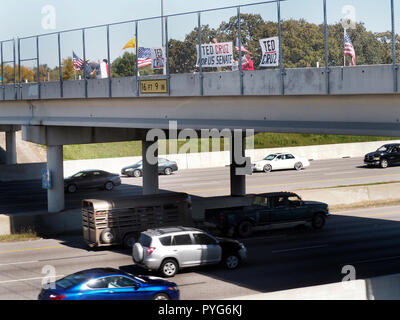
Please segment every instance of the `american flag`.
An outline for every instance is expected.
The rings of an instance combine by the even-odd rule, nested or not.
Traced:
[[[346,29],[344,31],[344,55],[347,55],[352,57],[350,64],[350,66],[352,66],[356,65],[356,56],[355,51],[349,36]]]
[[[151,49],[149,48],[139,47],[138,50],[138,67],[140,68],[152,64],[151,53]]]
[[[80,71],[82,68],[83,63],[83,59],[79,58],[75,53],[74,51],[73,54],[73,62],[74,68],[75,70]]]

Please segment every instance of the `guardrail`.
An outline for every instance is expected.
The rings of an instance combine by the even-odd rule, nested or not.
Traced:
[[[86,42],[86,34],[89,30],[101,28],[105,28],[106,34],[106,50],[107,60],[110,67],[108,79],[108,97],[113,97],[111,67],[110,40],[110,28],[126,24],[132,25],[132,33],[135,39],[135,47],[138,48],[140,35],[139,24],[151,21],[161,21],[162,45],[165,49],[165,74],[152,76],[167,81],[167,95],[171,95],[170,88],[171,80],[169,46],[169,22],[172,18],[190,15],[197,15],[197,26],[195,30],[199,47],[204,43],[202,36],[203,29],[202,18],[206,13],[219,12],[230,9],[236,9],[238,41],[239,90],[238,94],[245,95],[243,79],[244,73],[242,62],[242,38],[241,34],[243,9],[261,5],[275,6],[278,27],[279,49],[279,72],[280,94],[285,96],[285,77],[287,73],[284,64],[282,41],[282,14],[281,3],[286,2],[290,4],[290,0],[272,0],[249,4],[216,8],[140,19],[134,19],[126,21],[67,30],[1,41],[0,45],[1,53],[0,58],[2,81],[1,79],[2,98],[6,101],[4,73],[4,66],[12,63],[14,74],[14,89],[13,100],[23,99],[22,88],[21,62],[34,62],[36,66],[37,99],[42,99],[41,88],[43,82],[40,78],[40,39],[51,36],[57,36],[58,72],[59,98],[64,98],[62,55],[61,51],[62,43],[62,36],[72,32],[80,32],[81,36],[83,61],[87,61]],[[330,49],[328,39],[327,4],[328,0],[321,0],[323,11],[324,53],[325,93],[330,95],[331,91],[329,79],[331,70],[329,58]],[[390,2],[391,14],[391,34],[393,81],[393,92],[398,92],[398,67],[396,59],[395,8],[394,0],[386,0]],[[22,56],[23,50],[23,41],[33,40],[37,49],[32,52],[26,58]],[[204,95],[204,70],[201,63],[197,68],[199,76],[199,94]],[[139,96],[140,81],[145,78],[139,74],[138,58],[132,76],[136,77],[136,95]],[[3,59],[3,47],[10,42],[13,48],[11,60]],[[84,97],[88,99],[88,79],[84,78]],[[201,49],[198,56],[201,61]],[[265,70],[266,73],[272,70]]]

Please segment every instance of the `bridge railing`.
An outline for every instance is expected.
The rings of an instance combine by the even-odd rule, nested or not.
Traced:
[[[400,0],[375,1],[371,0],[352,0],[350,6],[343,0],[301,0],[302,7],[297,1],[296,13],[292,9],[295,0],[269,0],[255,3],[145,18],[18,38],[0,42],[1,56],[1,99],[24,99],[24,82],[37,84],[29,96],[41,99],[44,86],[52,87],[48,82],[59,82],[54,88],[53,97],[65,98],[65,82],[77,79],[83,97],[91,97],[90,91],[96,84],[82,71],[74,71],[71,66],[73,53],[83,61],[108,60],[109,76],[101,81],[109,97],[115,96],[118,78],[132,77],[129,83],[136,96],[146,95],[141,88],[142,80],[159,79],[166,81],[165,94],[171,94],[171,76],[182,74],[191,74],[195,76],[197,94],[204,95],[209,79],[225,77],[220,73],[235,71],[230,67],[209,68],[197,63],[197,59],[201,60],[201,49],[198,54],[195,46],[215,42],[231,42],[233,46],[233,59],[239,63],[237,72],[226,78],[237,83],[228,86],[238,94],[242,95],[249,91],[245,89],[247,79],[242,60],[248,50],[252,53],[255,69],[260,69],[271,77],[276,77],[279,84],[279,94],[286,94],[292,78],[307,81],[306,76],[298,78],[295,68],[318,68],[318,76],[325,84],[325,94],[332,92],[330,77],[333,72],[339,72],[336,67],[348,67],[352,58],[344,56],[344,26],[354,44],[358,65],[387,64],[392,65],[393,92],[398,92],[398,67],[396,58],[400,50],[395,30],[398,25],[395,9],[400,6]],[[279,63],[275,66],[266,68],[259,67],[261,56],[259,39],[274,36],[278,38]],[[165,60],[163,69],[152,69],[141,66],[137,58],[138,48],[164,47]],[[384,21],[386,29],[373,33],[366,30],[371,9],[375,12],[376,19]],[[307,43],[307,46],[295,46],[292,42]],[[133,41],[130,47],[121,49],[129,40]],[[308,16],[313,23],[301,19]],[[215,21],[220,21],[220,25],[215,25]]]

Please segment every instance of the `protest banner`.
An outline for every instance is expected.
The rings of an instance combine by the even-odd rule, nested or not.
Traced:
[[[270,38],[260,39],[259,42],[261,47],[262,55],[260,63],[260,67],[275,67],[279,65],[279,38],[277,37],[272,37]]]
[[[160,48],[151,48],[151,55],[152,65],[152,69],[163,69],[164,67],[165,56],[165,52],[164,48],[158,47]]]
[[[200,61],[199,45],[196,46],[197,54],[197,61],[196,66],[209,67],[231,67],[233,63],[233,59],[232,42],[226,42],[222,43],[201,44],[201,61]]]

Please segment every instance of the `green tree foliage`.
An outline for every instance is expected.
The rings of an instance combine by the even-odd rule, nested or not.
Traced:
[[[111,69],[111,73],[112,77],[122,77],[133,76],[135,75],[136,61],[136,57],[133,53],[127,52],[125,52],[122,57],[120,57],[116,58],[112,64]]]
[[[282,21],[281,25],[282,33],[282,42],[283,62],[285,68],[315,67],[318,61],[320,66],[325,66],[325,51],[324,28],[323,24],[310,23],[303,19],[290,19]],[[364,24],[360,22],[356,26],[356,30],[347,30],[355,48],[358,65],[385,64],[392,64],[391,45],[391,32],[375,33],[366,30]],[[261,49],[259,43],[259,39],[278,36],[278,22],[264,21],[259,14],[241,14],[240,18],[241,28],[241,40],[243,44],[252,54],[255,67],[258,70],[261,57]],[[198,43],[198,33],[196,27],[192,32],[186,35],[184,42],[171,39],[169,43],[169,60],[171,73],[192,72],[195,68],[195,63],[197,54],[195,48]],[[232,16],[228,22],[222,22],[218,29],[212,29],[207,25],[201,27],[202,43],[209,43],[214,36],[219,42],[232,41],[234,45],[238,34],[237,16]],[[344,37],[342,24],[328,25],[329,64],[333,66],[343,66]],[[400,37],[396,35],[397,43],[400,43]],[[233,58],[237,59],[238,55],[235,51]],[[350,57],[346,57],[348,66]]]

